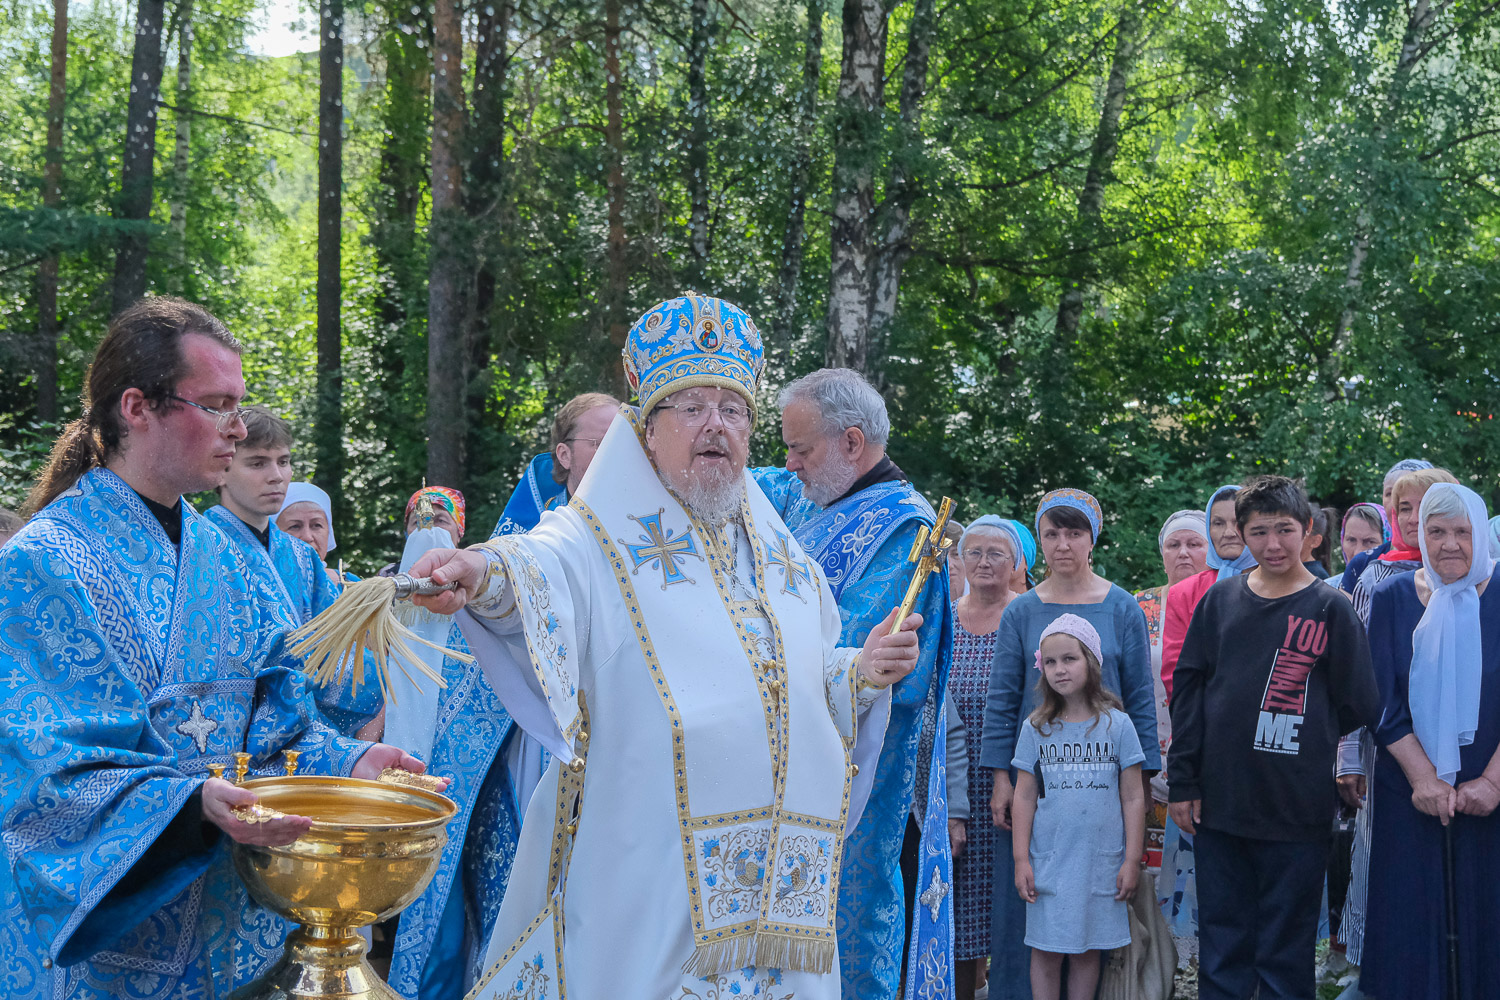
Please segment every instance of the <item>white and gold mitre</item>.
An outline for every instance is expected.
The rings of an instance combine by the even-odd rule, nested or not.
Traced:
[[[752,319],[740,308],[723,300],[691,293],[661,302],[645,313],[632,327],[622,352],[627,379],[638,396],[643,417],[663,398],[679,390],[695,386],[710,386],[734,389],[743,395],[753,408],[755,391],[764,366],[764,350],[761,337]]]

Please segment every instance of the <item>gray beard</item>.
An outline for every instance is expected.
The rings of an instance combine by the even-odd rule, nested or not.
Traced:
[[[806,484],[803,490],[804,496],[818,506],[825,508],[847,492],[858,478],[855,465],[852,460],[835,450],[830,453],[818,478]]]
[[[695,518],[713,527],[722,526],[738,515],[745,496],[745,484],[743,474],[736,471],[726,481],[717,476],[707,477],[695,477],[682,485],[678,492],[684,505]]]

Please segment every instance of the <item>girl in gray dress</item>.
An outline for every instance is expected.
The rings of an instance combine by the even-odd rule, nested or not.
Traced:
[[[1034,1000],[1059,1000],[1063,963],[1068,962],[1068,1000],[1088,1000],[1094,996],[1100,969],[1100,952],[1130,944],[1127,904],[1137,887],[1144,836],[1144,792],[1140,772],[1144,756],[1135,729],[1117,697],[1103,687],[1099,634],[1084,617],[1064,613],[1044,629],[1037,654],[1039,704],[1022,727],[1012,764],[1017,774],[1012,814],[1015,885],[1027,908],[1025,942],[1031,949],[1030,979]]]

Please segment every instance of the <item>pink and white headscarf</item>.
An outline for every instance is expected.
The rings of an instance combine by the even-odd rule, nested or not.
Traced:
[[[1043,631],[1039,639],[1035,659],[1035,668],[1041,671],[1041,660],[1040,645],[1050,636],[1057,634],[1067,634],[1077,639],[1094,657],[1096,662],[1102,666],[1102,641],[1096,629],[1088,620],[1071,613],[1065,613],[1052,621]]]

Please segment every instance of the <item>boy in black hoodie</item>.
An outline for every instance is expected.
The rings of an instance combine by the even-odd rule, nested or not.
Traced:
[[[1194,836],[1199,904],[1200,1000],[1245,1000],[1259,987],[1260,1000],[1312,1000],[1315,989],[1315,942],[1331,827],[1337,801],[1333,762],[1339,736],[1376,721],[1378,701],[1365,634],[1346,596],[1312,576],[1299,559],[1313,511],[1300,486],[1283,476],[1257,478],[1236,494],[1236,520],[1258,567],[1212,586],[1193,614],[1175,674],[1171,713],[1174,738],[1169,757],[1171,814],[1178,827]]]

